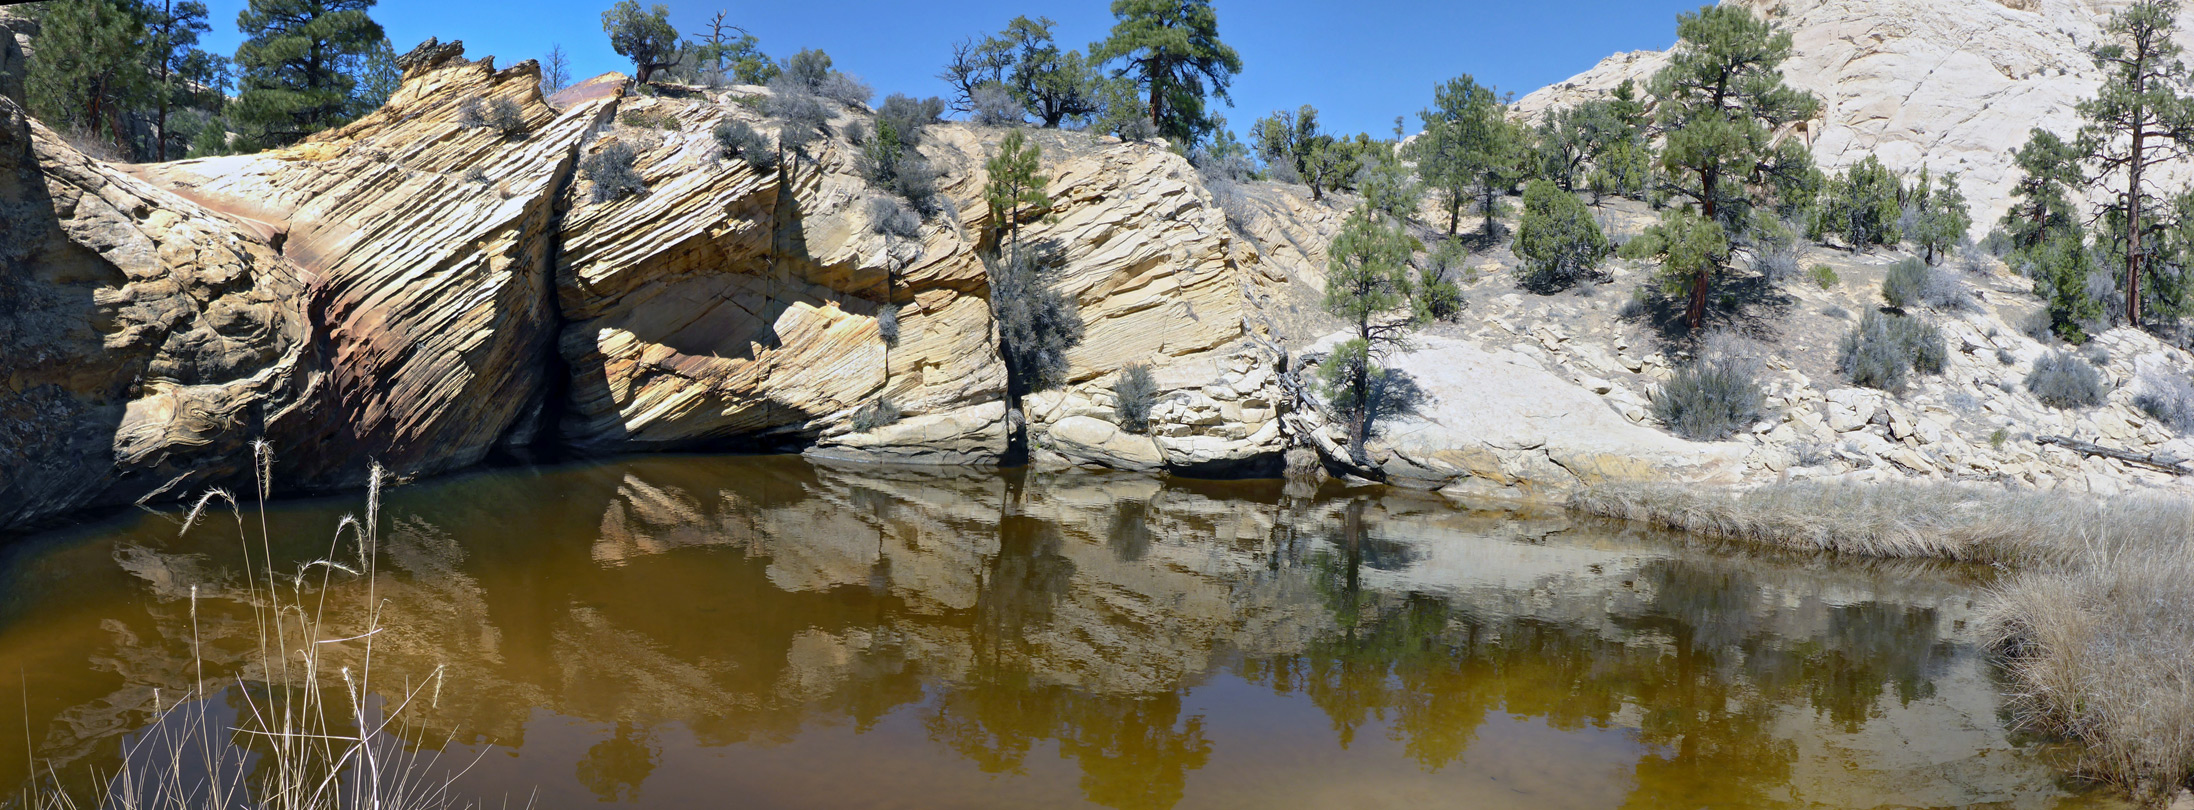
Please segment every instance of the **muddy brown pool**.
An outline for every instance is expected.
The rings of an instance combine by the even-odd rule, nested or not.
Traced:
[[[1320,807],[2096,807],[2107,800],[2063,776],[2063,753],[2009,733],[1975,618],[1985,570],[1729,553],[1629,526],[1550,513],[1476,511],[1421,497],[1331,487],[1312,498],[1285,497],[1278,482],[1198,483],[1096,473],[1008,474],[823,466],[786,458],[662,457],[489,472],[396,488],[385,495],[373,595],[386,607],[373,667],[390,693],[437,677],[432,705],[406,739],[469,768],[459,790],[492,806],[830,808],[1096,806],[1119,808]],[[116,768],[123,748],[194,682],[195,669],[250,676],[252,608],[241,595],[246,547],[226,513],[178,536],[179,514],[134,510],[7,542],[0,555],[0,723],[0,784],[26,784],[32,759],[72,784]],[[282,569],[326,555],[339,518],[365,508],[360,496],[270,506],[271,555]],[[242,706],[231,688],[212,697],[217,715]]]

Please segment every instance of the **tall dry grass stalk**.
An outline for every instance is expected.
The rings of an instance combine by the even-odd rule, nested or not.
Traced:
[[[265,510],[271,487],[272,451],[264,442],[254,444],[256,532],[246,522],[246,506],[227,490],[211,489],[196,502],[182,526],[185,535],[222,506],[233,515],[245,562],[245,600],[251,607],[258,645],[255,659],[242,671],[208,680],[198,629],[199,587],[191,588],[193,687],[156,709],[148,732],[124,743],[121,766],[112,774],[93,773],[104,792],[88,799],[71,796],[51,768],[29,791],[22,804],[42,810],[229,810],[436,810],[458,806],[454,785],[479,759],[446,769],[439,762],[442,745],[413,745],[414,723],[439,703],[443,668],[382,698],[374,677],[374,643],[386,628],[376,584],[380,509],[384,471],[376,464],[371,468],[364,520],[347,515],[339,521],[325,556],[284,573],[277,571]],[[216,716],[212,707],[230,689],[241,700],[234,726]],[[354,605],[339,587],[356,584]]]
[[[1903,483],[1865,485],[1801,482],[1734,493],[1699,487],[1627,485],[1597,487],[1573,497],[1571,507],[1591,514],[1635,520],[1710,537],[1796,549],[1895,558],[1937,558],[1995,564],[2009,573],[1987,591],[1984,628],[2008,676],[2005,690],[2018,727],[2081,743],[2083,774],[2121,786],[2143,801],[2159,802],[2181,787],[2194,788],[2194,502],[2157,493],[2113,498],[1943,484]]]

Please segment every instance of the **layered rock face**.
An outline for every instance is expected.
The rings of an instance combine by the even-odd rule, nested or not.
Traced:
[[[2068,136],[2079,127],[2074,105],[2093,94],[2102,76],[2084,49],[2104,39],[2109,16],[2127,5],[2116,0],[1723,0],[1749,8],[1793,35],[1794,55],[1781,67],[1787,83],[1821,97],[1824,116],[1803,132],[1823,168],[1842,168],[1872,153],[1893,169],[1916,174],[1924,165],[1938,175],[1957,171],[1979,223],[1993,222],[2006,207],[2017,175],[2011,155],[2037,127]],[[1516,112],[1535,119],[1542,113],[1610,90],[1626,78],[1645,84],[1666,62],[1665,52],[1634,52],[1613,55],[1591,70],[1518,100]],[[2194,45],[2194,11],[2182,11],[2181,43]]]
[[[350,125],[276,152],[143,166],[138,173],[231,218],[261,228],[307,281],[313,342],[325,350],[308,405],[265,427],[267,435],[286,453],[276,471],[290,486],[354,485],[376,461],[406,475],[434,473],[476,464],[499,444],[527,444],[538,430],[550,381],[549,347],[556,330],[550,263],[558,204],[583,137],[606,113],[610,100],[591,101],[557,113],[539,97],[537,68],[529,62],[498,72],[490,60],[467,62],[459,46],[428,43],[405,58],[406,83],[384,108]],[[509,133],[460,121],[465,104],[514,104],[525,131]]]
[[[0,359],[0,526],[96,502],[134,499],[228,477],[250,463],[247,442],[304,401],[315,350],[304,309],[309,281],[297,267],[283,260],[262,233],[77,152],[11,102],[0,98],[0,346],[7,347]]]
[[[756,89],[626,97],[614,74],[543,100],[532,63],[501,69],[432,40],[403,58],[404,86],[381,111],[270,153],[113,168],[85,158],[10,106],[8,204],[29,213],[8,218],[7,336],[4,461],[0,525],[241,478],[260,438],[274,447],[273,486],[304,490],[356,485],[376,463],[403,478],[464,468],[499,452],[551,446],[593,453],[671,449],[800,448],[835,457],[922,463],[998,464],[1022,429],[1038,462],[1225,472],[1271,464],[1283,449],[1272,353],[1256,348],[1247,307],[1272,277],[1231,230],[1186,162],[1159,146],[1039,132],[1055,204],[1023,232],[1058,245],[1061,264],[1049,280],[1078,304],[1087,337],[1070,355],[1070,385],[1011,413],[991,322],[988,276],[978,253],[983,163],[1004,131],[949,124],[929,128],[920,149],[940,171],[941,204],[913,237],[884,234],[871,220],[874,191],[855,167],[868,110],[843,107],[811,155],[765,169],[722,156],[711,130],[730,119],[773,133],[779,125],[755,112]],[[1151,434],[1087,444],[1091,420],[1111,420],[1113,373],[1134,361],[1154,364],[1164,392]],[[581,161],[618,144],[634,150],[643,192],[599,196]],[[907,418],[867,433],[852,429],[856,409],[888,398]],[[896,310],[899,339],[887,345],[878,322],[886,306]],[[476,114],[503,103],[519,120],[501,126]]]

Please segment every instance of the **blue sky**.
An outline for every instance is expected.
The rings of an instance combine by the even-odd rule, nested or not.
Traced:
[[[1517,96],[1583,71],[1614,51],[1667,48],[1674,40],[1675,15],[1709,0],[1622,0],[1347,2],[1217,0],[1221,36],[1241,54],[1246,67],[1231,89],[1235,106],[1219,109],[1238,133],[1270,110],[1315,104],[1329,129],[1387,134],[1396,115],[1407,115],[1412,133],[1435,83],[1465,72]],[[1104,36],[1112,23],[1108,0],[975,0],[947,3],[911,3],[874,0],[781,0],[769,3],[683,0],[667,3],[680,32],[689,36],[718,8],[760,38],[765,51],[780,58],[808,46],[830,52],[838,68],[859,75],[882,94],[942,95],[945,87],[934,78],[952,43],[971,34],[998,30],[1015,14],[1052,17],[1064,45],[1079,49]],[[372,11],[400,53],[428,36],[464,40],[471,57],[493,54],[501,65],[538,57],[558,42],[570,56],[576,78],[630,67],[609,49],[598,16],[612,0],[542,0],[526,3],[473,0],[384,0]],[[245,0],[209,0],[214,31],[205,39],[209,49],[230,54],[241,39],[233,23]]]

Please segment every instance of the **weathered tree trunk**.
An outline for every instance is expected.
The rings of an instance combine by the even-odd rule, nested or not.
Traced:
[[[1709,261],[1702,261],[1695,270],[1686,315],[1687,326],[1693,330],[1700,329],[1703,325],[1712,273],[1712,268]],[[1717,222],[1716,196],[1718,177],[1713,171],[1701,172],[1703,192],[1702,209],[1707,220],[1711,223]]]
[[[2181,476],[2194,475],[2194,470],[2189,469],[2176,459],[2161,457],[2151,453],[2136,453],[2064,437],[2050,436],[2040,436],[2035,439],[2038,444],[2059,446],[2082,454],[2109,458]]]
[[[2126,199],[2127,219],[2127,273],[2126,288],[2128,321],[2136,330],[2142,326],[2141,304],[2139,289],[2141,258],[2140,204],[2144,149],[2144,115],[2136,103],[2131,148],[2132,161],[2129,171],[2129,181]]]

